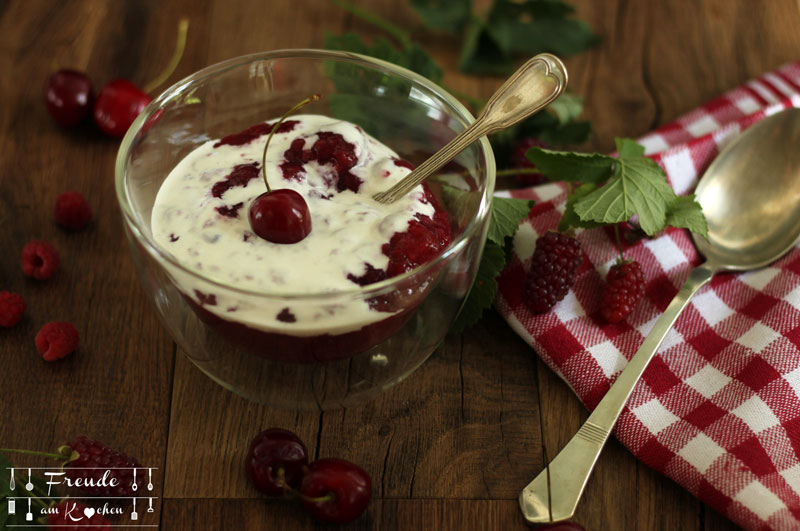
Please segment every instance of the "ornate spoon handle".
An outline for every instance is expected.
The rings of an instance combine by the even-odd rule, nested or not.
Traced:
[[[537,55],[529,60],[516,71],[494,94],[476,121],[403,179],[391,188],[374,196],[377,201],[384,203],[391,203],[403,196],[443,166],[480,137],[510,126],[540,110],[557,98],[565,90],[568,80],[567,71],[563,64],[557,57],[547,53]]]

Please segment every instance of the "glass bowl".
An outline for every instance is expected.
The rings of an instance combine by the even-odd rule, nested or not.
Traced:
[[[452,243],[433,260],[410,272],[366,286],[326,293],[286,295],[242,289],[186,267],[154,240],[151,229],[152,208],[159,188],[172,169],[197,146],[276,117],[312,93],[321,93],[321,100],[302,109],[304,114],[324,114],[351,121],[413,163],[419,164],[472,122],[474,118],[457,100],[429,80],[390,63],[350,53],[295,48],[243,56],[203,69],[166,90],[140,114],[122,141],[115,167],[116,190],[131,251],[144,287],[169,332],[191,362],[222,386],[257,402],[292,409],[322,409],[354,405],[399,382],[421,365],[442,341],[464,301],[479,264],[489,220],[496,166],[487,139],[470,146],[429,185],[449,214],[453,236]],[[286,307],[324,311],[363,303],[388,307],[388,311],[360,313],[349,321],[319,319],[308,327],[290,327],[274,320],[275,309]],[[237,313],[225,313],[230,307],[248,309]]]

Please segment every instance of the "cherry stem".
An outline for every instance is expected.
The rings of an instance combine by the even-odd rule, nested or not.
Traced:
[[[58,454],[26,450],[18,449],[14,449],[0,448],[0,452],[7,453],[13,453],[29,455],[45,457],[62,460],[69,458],[63,454]]]
[[[285,121],[287,117],[306,105],[317,101],[321,98],[321,94],[315,94],[298,103],[281,116],[277,123],[273,126],[267,139],[264,149],[262,159],[262,174],[268,193],[273,192],[268,182],[266,171],[266,158],[269,145],[275,133],[283,122]]]
[[[182,18],[178,23],[177,42],[172,56],[169,62],[163,71],[154,79],[144,86],[144,92],[149,93],[164,83],[174,72],[181,60],[184,53],[186,44],[189,24],[188,18]]]
[[[310,497],[300,494],[300,497],[303,501],[311,503],[322,503],[331,502],[336,500],[336,495],[332,492],[330,492],[320,497]]]

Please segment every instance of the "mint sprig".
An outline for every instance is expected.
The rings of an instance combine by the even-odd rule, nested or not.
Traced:
[[[572,184],[566,208],[558,230],[564,230],[570,227],[589,227],[627,221],[636,216],[643,231],[649,236],[655,235],[668,226],[687,228],[700,235],[707,236],[707,226],[700,206],[692,196],[678,197],[667,181],[663,169],[651,159],[644,155],[644,147],[632,140],[617,138],[616,142],[618,153],[617,158],[599,154],[586,154],[531,148],[525,155],[545,176],[556,181],[565,181]]]

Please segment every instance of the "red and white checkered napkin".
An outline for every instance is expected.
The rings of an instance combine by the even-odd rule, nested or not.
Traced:
[[[675,324],[637,386],[615,429],[615,436],[645,464],[671,477],[713,508],[745,528],[800,529],[800,248],[795,247],[786,257],[764,269],[742,274],[721,273],[697,293]],[[596,406],[700,259],[686,230],[670,230],[656,239],[640,242],[624,252],[641,263],[646,277],[646,296],[624,323],[608,325],[598,313],[604,276],[617,257],[613,233],[604,229],[583,230],[577,236],[587,257],[570,292],[550,313],[532,316],[522,301],[525,271],[539,235],[557,226],[566,198],[564,186],[549,184],[512,194],[538,200],[528,220],[522,224],[514,240],[515,256],[500,279],[500,290],[495,305],[509,323],[575,391],[588,409]],[[788,106],[800,106],[800,61],[748,83],[640,139],[649,153],[665,170],[677,194],[693,190],[696,181],[721,148],[747,126]]]

